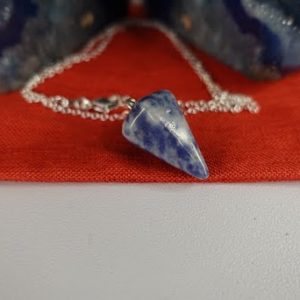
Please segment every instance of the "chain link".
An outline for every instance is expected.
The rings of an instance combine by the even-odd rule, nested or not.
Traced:
[[[26,101],[30,103],[39,103],[55,112],[72,115],[94,120],[107,121],[123,120],[136,100],[131,97],[126,95],[112,95],[106,98],[94,100],[83,97],[72,100],[60,95],[48,96],[35,90],[39,85],[77,64],[89,61],[101,55],[106,49],[114,37],[117,34],[132,26],[136,26],[156,29],[165,35],[172,43],[177,50],[192,68],[200,80],[203,81],[212,98],[208,101],[203,100],[177,101],[185,114],[196,114],[200,112],[225,112],[238,113],[245,110],[251,113],[258,113],[260,108],[257,102],[251,97],[241,94],[234,94],[224,90],[217,84],[213,80],[210,75],[205,69],[202,63],[175,34],[162,24],[150,21],[135,21],[133,20],[111,26],[102,33],[91,40],[81,52],[69,56],[54,65],[47,67],[40,73],[33,76],[25,85],[21,92],[21,94]]]

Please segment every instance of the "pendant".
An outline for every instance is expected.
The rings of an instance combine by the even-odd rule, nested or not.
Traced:
[[[173,166],[199,179],[205,179],[209,176],[207,166],[199,148],[191,132],[187,122],[178,104],[174,95],[170,91],[161,90],[143,98],[135,104],[123,123],[123,135],[128,141],[149,152]]]

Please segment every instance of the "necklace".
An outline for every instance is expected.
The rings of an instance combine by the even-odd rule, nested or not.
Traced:
[[[124,120],[122,132],[125,138],[132,143],[149,152],[168,163],[197,178],[205,180],[208,176],[208,169],[200,150],[191,132],[184,115],[195,114],[201,112],[221,112],[238,113],[245,111],[252,113],[258,113],[260,108],[257,102],[249,96],[231,93],[221,88],[218,84],[214,82],[209,73],[205,69],[202,63],[175,34],[162,24],[148,21],[138,21],[132,20],[119,24],[113,25],[90,41],[80,52],[69,56],[54,65],[47,67],[38,74],[34,75],[25,85],[20,94],[28,103],[39,103],[55,112],[77,116],[82,118],[103,121],[113,121]],[[151,94],[137,101],[129,95],[113,95],[95,100],[82,97],[75,99],[69,99],[60,95],[49,96],[34,91],[40,84],[79,63],[88,62],[102,54],[116,35],[132,26],[138,26],[155,29],[165,35],[191,67],[198,77],[205,85],[211,96],[209,101],[202,100],[180,101],[170,91],[162,90]]]

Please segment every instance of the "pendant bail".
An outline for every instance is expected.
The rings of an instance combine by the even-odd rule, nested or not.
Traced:
[[[131,110],[136,104],[136,100],[135,99],[130,97],[131,98],[127,98],[124,102],[125,106],[127,106],[127,108]]]

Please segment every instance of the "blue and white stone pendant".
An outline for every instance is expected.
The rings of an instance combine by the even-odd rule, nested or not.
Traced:
[[[180,169],[193,176],[200,179],[205,179],[209,176],[207,166],[191,132],[186,120],[178,104],[174,95],[170,91],[161,90],[143,98],[135,104],[123,123],[123,136],[132,143],[149,152],[173,166]]]

